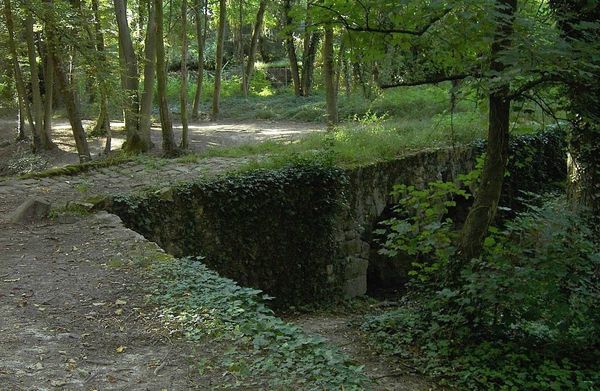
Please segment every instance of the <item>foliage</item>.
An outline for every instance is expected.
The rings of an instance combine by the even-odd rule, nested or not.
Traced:
[[[227,341],[231,348],[222,356],[222,364],[246,387],[250,386],[246,378],[257,382],[256,386],[272,389],[324,390],[363,390],[368,379],[361,372],[362,368],[351,364],[346,356],[327,345],[322,338],[306,335],[296,326],[288,324],[275,316],[265,303],[269,298],[259,290],[240,287],[232,280],[221,277],[202,263],[202,258],[197,257],[163,262],[154,262],[150,271],[156,278],[151,290],[151,299],[162,308],[161,318],[169,326],[193,340]]]
[[[462,270],[460,283],[447,285],[443,280],[446,252],[433,262],[440,262],[438,284],[420,284],[413,282],[414,288],[402,309],[372,317],[363,326],[373,333],[377,344],[387,351],[413,358],[424,371],[469,389],[573,389],[592,390],[598,382],[598,353],[593,348],[599,344],[598,293],[598,268],[600,264],[600,248],[580,215],[565,208],[565,200],[560,197],[546,200],[542,206],[532,206],[500,230],[495,230],[485,241],[485,252],[481,259],[474,260]],[[436,231],[434,226],[430,234],[416,237],[424,243],[410,243],[410,248],[424,248],[426,255],[430,238]],[[411,354],[413,347],[419,348],[416,355]]]
[[[461,196],[468,199],[471,195],[452,182],[435,181],[430,183],[426,189],[416,189],[415,186],[395,185],[391,195],[396,201],[392,210],[398,215],[381,223],[387,228],[375,230],[375,234],[385,235],[385,241],[382,245],[381,254],[391,257],[396,257],[399,252],[415,257],[412,263],[413,270],[408,273],[417,277],[423,283],[440,277],[440,271],[454,252],[453,241],[455,234],[453,230],[454,225],[452,220],[447,216],[449,208],[456,206],[455,196]]]

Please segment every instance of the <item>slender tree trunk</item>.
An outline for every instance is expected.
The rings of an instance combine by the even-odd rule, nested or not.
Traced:
[[[475,197],[474,203],[470,210],[461,234],[461,241],[459,245],[459,252],[463,262],[479,257],[483,248],[483,242],[489,227],[496,213],[508,158],[509,118],[510,111],[509,86],[506,82],[493,87],[489,97],[489,123],[485,162],[482,172],[481,181]],[[507,68],[500,58],[502,51],[509,48],[512,42],[514,14],[517,7],[517,0],[497,0],[497,11],[499,15],[497,27],[491,50],[491,70],[500,74]],[[451,280],[457,280],[462,264],[451,265]]]
[[[82,118],[79,103],[73,90],[72,85],[68,82],[68,77],[58,56],[54,55],[56,52],[56,46],[52,49],[55,73],[57,79],[60,92],[61,92],[69,120],[73,133],[80,161],[82,162],[91,160],[91,157],[86,137],[85,131],[82,124]]]
[[[239,0],[238,26],[239,28],[237,40],[238,48],[238,62],[240,65],[240,75],[243,80],[244,74],[244,58],[243,35],[243,0]]]
[[[182,43],[181,56],[181,80],[180,103],[180,107],[182,126],[182,137],[180,147],[186,150],[189,146],[187,106],[188,80],[187,69],[187,54],[188,50],[187,33],[187,0],[181,0],[181,23],[182,35],[181,39]]]
[[[149,0],[148,5],[147,31],[145,37],[144,60],[144,76],[143,91],[141,97],[139,130],[135,139],[133,139],[130,148],[142,152],[146,152],[152,148],[151,133],[151,116],[153,100],[153,92],[155,76],[156,48],[156,19],[154,2]]]
[[[104,76],[104,72],[100,71],[101,75],[96,79],[99,86],[100,98],[100,112],[92,133],[106,135],[106,141],[104,151],[106,155],[111,151],[111,136],[110,119],[108,109],[108,89],[106,81],[103,79],[109,75]],[[100,64],[105,64],[106,62],[104,37],[102,32],[99,11],[99,0],[91,0],[93,15],[94,33],[94,37],[97,55]]]
[[[219,19],[216,54],[216,64],[214,88],[212,107],[211,118],[214,121],[218,119],[221,88],[221,84],[223,61],[224,42],[226,18],[226,0],[219,0]]]
[[[69,82],[68,76],[65,71],[65,65],[61,62],[61,57],[57,55],[59,42],[60,43],[55,31],[54,17],[52,13],[46,20],[46,30],[48,49],[48,54],[52,60],[54,71],[65,106],[73,134],[80,162],[90,161],[91,157],[85,131],[82,124],[82,118],[78,100],[72,86]],[[51,4],[51,0],[46,1]]]
[[[25,131],[25,124],[24,113],[23,115],[24,110],[23,106],[20,101],[18,104],[17,126],[17,141],[23,141],[27,140],[27,137]]]
[[[335,73],[335,86],[336,96],[339,95],[340,88],[344,62],[346,49],[343,38],[342,38],[338,52],[336,68]]]
[[[175,155],[177,151],[176,145],[174,139],[173,129],[168,105],[166,88],[167,76],[165,60],[164,38],[163,25],[163,7],[162,0],[154,0],[156,20],[156,74],[158,89],[158,97],[162,131],[163,143],[163,153],[168,156]]]
[[[135,54],[127,19],[127,10],[125,0],[113,0],[118,30],[119,54],[122,68],[121,73],[122,86],[127,96],[125,111],[125,125],[127,133],[127,138],[126,143],[129,143],[136,135],[138,129],[139,99],[139,94],[138,90],[139,86],[138,69],[137,59]]]
[[[344,78],[344,86],[346,94],[346,96],[350,96],[352,92],[351,78],[351,74],[349,60],[347,59],[345,55],[343,59],[342,70]]]
[[[53,53],[56,53],[56,48],[52,49],[54,64],[55,62],[55,73],[65,106],[74,137],[80,161],[83,162],[91,160],[91,157],[88,145],[85,131],[82,124],[82,118],[79,103],[62,65],[58,57]]]
[[[327,118],[327,124],[330,129],[338,122],[337,104],[337,91],[335,83],[334,51],[333,42],[334,38],[333,27],[331,24],[325,25],[325,33],[322,54],[323,58],[324,78],[326,94]]]
[[[203,16],[200,11],[202,7],[202,0],[199,0],[195,8],[196,30],[198,49],[198,68],[196,84],[196,88],[192,112],[192,118],[197,119],[199,116],[199,112],[202,93],[204,68],[204,51],[207,33],[208,2],[208,0],[204,0]]]
[[[26,35],[28,57],[30,69],[30,74],[32,97],[32,107],[33,117],[35,124],[35,130],[33,134],[33,143],[34,151],[39,151],[43,149],[50,149],[50,140],[47,140],[43,131],[43,108],[42,99],[40,91],[39,72],[33,28],[34,21],[31,14],[28,10],[25,22],[25,37]]]
[[[14,27],[13,18],[10,0],[4,0],[4,13],[8,35],[8,40],[9,50],[13,66],[13,74],[15,79],[15,83],[17,91],[17,97],[19,102],[19,106],[21,110],[21,117],[24,113],[30,125],[33,134],[36,135],[35,124],[27,98],[25,86],[18,60],[18,56],[16,46],[14,39]],[[19,133],[19,138],[22,136]]]
[[[242,91],[245,97],[247,97],[249,93],[249,89],[250,83],[254,70],[254,65],[258,43],[259,38],[261,31],[264,18],[264,14],[266,9],[266,0],[260,0],[259,7],[257,13],[256,19],[252,36],[251,41],[250,50],[247,61],[246,67],[243,74],[242,85]]]
[[[316,54],[321,35],[319,31],[316,31],[311,34],[310,39],[308,42],[307,50],[303,53],[302,68],[302,82],[301,80],[302,88],[302,96],[309,96],[312,88],[313,81],[314,67],[316,58]]]
[[[54,64],[49,43],[47,41],[45,46],[46,52],[46,61],[44,75],[45,88],[44,101],[44,132],[48,140],[51,140],[53,110],[54,90]]]
[[[285,40],[286,51],[288,56],[295,95],[300,97],[302,94],[302,87],[301,83],[297,57],[293,34],[293,20],[291,14],[290,15],[292,5],[291,0],[284,0],[284,8],[283,6],[285,24],[284,29],[286,33]]]

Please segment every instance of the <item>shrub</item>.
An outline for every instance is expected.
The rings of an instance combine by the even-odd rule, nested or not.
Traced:
[[[502,229],[493,229],[485,241],[485,251],[481,258],[474,260],[463,268],[459,283],[445,284],[440,277],[437,284],[421,284],[422,278],[413,280],[411,293],[406,297],[403,309],[370,317],[363,327],[373,333],[376,344],[389,352],[413,358],[423,371],[468,389],[593,389],[600,379],[598,373],[600,330],[598,275],[597,271],[600,264],[600,248],[579,212],[569,210],[563,197],[545,199],[540,206],[531,206]],[[418,227],[418,235],[409,235],[413,241],[399,240],[395,231],[387,239],[396,242],[387,245],[387,252],[395,246],[413,249],[417,258],[432,254],[431,239],[440,232],[437,224],[422,225],[428,221],[426,212],[420,216],[405,219],[403,230],[410,232]],[[425,270],[418,264],[414,274],[417,278],[434,272],[443,277],[446,253],[436,255],[430,265],[440,264],[433,270]],[[441,186],[437,183],[433,188],[415,196],[421,201]]]

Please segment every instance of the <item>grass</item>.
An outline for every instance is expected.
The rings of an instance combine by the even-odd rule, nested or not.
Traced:
[[[268,141],[257,144],[211,149],[205,152],[205,156],[238,157],[265,155],[278,159],[300,156],[308,157],[325,152],[331,154],[335,162],[341,165],[356,165],[391,159],[410,152],[431,148],[436,148],[468,143],[485,137],[487,130],[487,105],[477,104],[478,100],[467,94],[460,99],[452,114],[449,107],[449,86],[442,84],[438,86],[388,90],[383,92],[372,100],[368,100],[357,94],[350,96],[341,96],[338,106],[342,123],[332,131],[312,134],[294,142]],[[287,92],[264,97],[255,97],[249,99],[233,96],[223,99],[222,115],[238,120],[261,119],[322,122],[325,115],[324,96],[318,94],[308,97],[296,97]],[[543,127],[540,111],[529,110],[513,113],[511,129],[514,134],[533,132]]]

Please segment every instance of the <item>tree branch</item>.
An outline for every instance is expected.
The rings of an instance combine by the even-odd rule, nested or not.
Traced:
[[[532,80],[524,84],[516,90],[510,94],[507,98],[511,100],[515,99],[521,96],[533,88],[539,85],[549,83],[564,83],[565,79],[558,75],[545,75],[538,79]]]
[[[364,26],[363,26],[349,22],[347,18],[338,11],[331,7],[314,2],[310,4],[328,11],[335,14],[340,23],[349,31],[378,33],[385,34],[403,34],[415,36],[420,36],[426,33],[435,23],[443,18],[453,10],[450,8],[445,9],[441,14],[430,19],[428,23],[421,27],[420,29],[414,30],[398,28],[390,28],[372,27],[369,22],[369,17],[370,11],[360,0],[359,3],[365,11],[365,18],[366,22]]]
[[[461,80],[471,76],[477,76],[473,73],[463,73],[465,74],[445,75],[438,75],[434,76],[424,79],[413,81],[406,81],[390,84],[383,84],[379,85],[380,88],[385,89],[398,87],[419,86],[419,85],[434,84],[442,82],[447,81]]]

